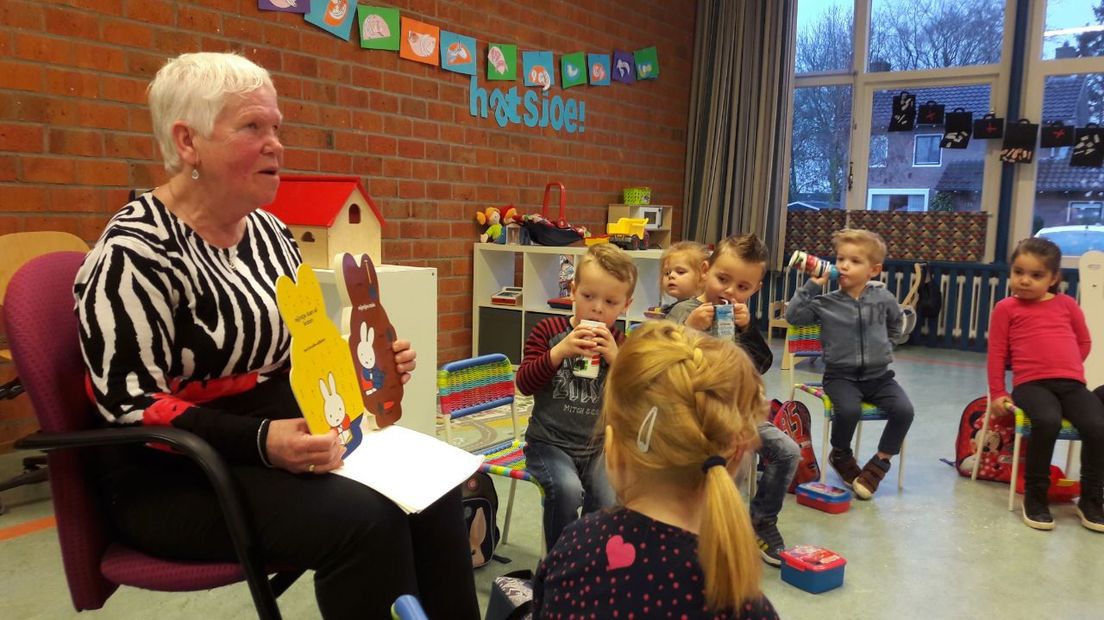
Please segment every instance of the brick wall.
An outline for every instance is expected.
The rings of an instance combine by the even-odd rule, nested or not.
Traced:
[[[290,14],[257,11],[255,0],[86,0],[48,1],[4,0],[0,5],[0,233],[36,230],[66,230],[94,242],[108,217],[124,203],[128,188],[153,188],[165,179],[152,139],[143,90],[166,57],[188,51],[239,51],[272,71],[280,97],[287,170],[359,175],[390,223],[384,233],[384,262],[436,267],[439,275],[439,361],[468,356],[471,336],[471,244],[479,231],[472,216],[482,207],[514,203],[523,213],[537,210],[546,181],[561,180],[567,187],[571,221],[597,228],[605,222],[605,204],[618,201],[623,185],[651,185],[655,202],[676,205],[676,222],[680,220],[695,8],[694,0],[627,0],[594,3],[577,0],[510,1],[414,0],[392,3],[407,15],[478,39],[481,57],[488,41],[517,43],[520,50],[553,50],[558,64],[561,53],[658,47],[661,71],[658,81],[552,91],[586,102],[585,132],[572,134],[514,124],[501,129],[492,117],[478,119],[469,114],[469,77],[403,60],[396,53],[361,49],[356,40],[344,42]],[[0,447],[26,429],[29,411],[24,400],[0,404]],[[479,60],[480,86],[488,89],[522,84],[484,81],[485,63]],[[0,382],[14,374],[10,366],[0,366]]]

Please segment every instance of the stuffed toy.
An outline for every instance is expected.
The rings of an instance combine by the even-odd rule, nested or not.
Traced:
[[[480,242],[495,242],[502,233],[501,213],[498,208],[493,207],[489,207],[481,212],[477,212],[475,217],[477,222],[482,226],[487,226],[480,235]]]

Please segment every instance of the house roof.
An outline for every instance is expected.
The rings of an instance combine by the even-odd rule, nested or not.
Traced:
[[[1072,192],[1098,190],[1104,186],[1104,169],[1069,166],[1068,157],[1037,159],[1037,192]],[[962,160],[946,166],[934,188],[938,191],[980,191],[984,163],[980,160]]]
[[[382,226],[386,224],[383,215],[361,183],[357,176],[300,175],[283,174],[274,202],[264,208],[288,225],[329,227],[333,225],[340,211],[354,190],[358,190],[364,197],[368,205]]]

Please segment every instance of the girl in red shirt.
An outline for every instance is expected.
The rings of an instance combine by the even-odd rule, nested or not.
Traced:
[[[1015,405],[1022,408],[1031,421],[1031,439],[1025,466],[1025,491],[1022,512],[1024,522],[1033,529],[1050,530],[1055,526],[1047,504],[1050,462],[1063,417],[1071,422],[1082,438],[1081,471],[1082,494],[1077,508],[1083,527],[1104,533],[1104,404],[1086,388],[1083,362],[1090,350],[1091,340],[1083,313],[1074,298],[1056,291],[1060,278],[1061,251],[1054,243],[1043,238],[1030,238],[1020,242],[1013,253],[1009,284],[1013,295],[996,303],[991,318],[988,351],[988,369],[991,410],[994,415],[1007,415]],[[1011,396],[1006,390],[1005,369],[1011,367],[1013,375]]]

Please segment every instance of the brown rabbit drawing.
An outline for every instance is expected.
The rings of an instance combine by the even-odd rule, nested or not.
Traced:
[[[360,383],[360,390],[365,410],[374,415],[380,429],[388,426],[401,418],[401,405],[404,389],[394,361],[393,343],[396,339],[396,333],[380,301],[379,284],[373,263],[367,253],[356,256],[346,253],[335,259],[334,271],[339,280],[338,288],[347,307],[342,317],[349,335],[349,349]]]

